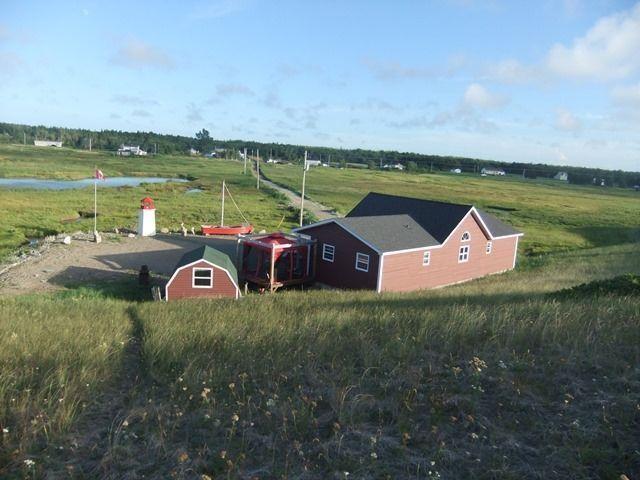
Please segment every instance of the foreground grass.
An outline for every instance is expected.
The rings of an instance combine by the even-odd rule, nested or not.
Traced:
[[[125,311],[126,302],[105,300],[93,301],[77,296],[64,295],[55,297],[28,296],[0,299],[0,424],[3,432],[0,437],[0,478],[6,475],[6,465],[17,459],[29,459],[32,451],[36,451],[68,429],[87,405],[110,383],[118,372],[123,350],[128,342],[130,323]],[[25,475],[32,470],[25,465]]]
[[[640,216],[640,197],[636,192],[619,189],[604,189],[596,187],[568,185],[556,182],[447,174],[413,174],[350,169],[314,168],[307,175],[306,191],[309,197],[345,214],[369,191],[403,195],[459,203],[469,203],[485,209],[524,232],[520,247],[526,253],[537,253],[617,244],[639,239],[640,235],[637,220]],[[298,191],[301,184],[301,170],[298,166],[265,164],[262,169],[269,179]]]
[[[170,178],[183,177],[193,179],[187,184],[149,184],[138,187],[100,188],[98,198],[99,230],[106,231],[115,227],[135,229],[140,199],[148,195],[155,200],[157,211],[157,228],[179,229],[182,222],[188,227],[199,229],[199,224],[220,221],[221,183],[225,179],[240,209],[257,230],[265,229],[288,228],[295,224],[297,218],[284,199],[268,189],[256,190],[253,176],[242,174],[242,165],[237,161],[214,160],[188,156],[126,157],[67,149],[44,149],[1,145],[0,150],[0,176],[73,179],[90,177],[97,164],[107,176],[157,176]],[[93,187],[83,189],[56,191],[0,188],[0,259],[32,239],[61,232],[93,231]],[[240,223],[244,220],[227,196],[225,219],[226,224]],[[203,189],[201,193],[185,194],[187,190],[195,187]]]
[[[629,244],[527,259],[519,270],[440,290],[402,294],[319,291],[253,295],[239,301],[127,302],[110,299],[117,289],[104,297],[78,290],[43,298],[21,297],[2,301],[3,363],[11,366],[1,381],[3,398],[12,398],[31,388],[29,408],[6,408],[3,420],[9,427],[5,453],[22,444],[6,473],[25,473],[22,458],[35,460],[32,476],[74,474],[79,478],[136,476],[190,478],[205,475],[216,478],[615,478],[640,472],[640,409],[640,299],[633,295],[557,295],[558,291],[582,283],[628,273],[640,274],[640,244]],[[130,398],[98,423],[93,414],[79,416],[63,410],[65,402],[51,406],[49,398],[69,398],[75,392],[76,403],[87,402],[91,411],[107,409],[115,394]],[[82,386],[104,377],[98,392],[120,377],[139,378],[139,384],[104,397]],[[37,432],[40,412],[54,409],[46,415],[64,420]],[[82,445],[87,431],[99,431],[106,437],[99,445]],[[31,379],[35,368],[53,364],[45,380]],[[51,376],[73,391],[50,393]],[[123,349],[129,337],[141,342],[137,354]],[[31,339],[11,348],[12,332]],[[110,311],[108,322],[88,320]],[[25,318],[25,311],[35,320],[24,322],[4,319]],[[121,361],[123,357],[138,356],[135,362]]]

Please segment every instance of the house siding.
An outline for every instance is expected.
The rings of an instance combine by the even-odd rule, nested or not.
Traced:
[[[201,261],[179,271],[167,286],[167,300],[175,300],[184,298],[207,297],[227,297],[236,298],[237,291],[236,287],[225,270],[204,261]],[[213,268],[213,283],[212,288],[192,288],[192,270],[196,268]]]
[[[407,291],[432,288],[469,280],[490,274],[505,271],[513,268],[514,257],[517,246],[517,237],[498,238],[492,241],[492,250],[490,254],[485,253],[488,239],[473,215],[468,215],[465,219],[453,232],[450,238],[443,247],[430,249],[430,263],[427,267],[422,265],[423,254],[426,249],[412,252],[385,255],[383,261],[381,291]],[[469,262],[458,263],[459,248],[463,245],[470,245]],[[461,243],[460,239],[465,231],[470,233],[471,241]]]
[[[349,289],[376,289],[379,257],[378,253],[336,224],[331,222],[315,227],[306,228],[303,233],[317,240],[316,281],[338,288]],[[369,255],[369,272],[363,272],[355,269],[356,253],[363,253]],[[324,242],[335,247],[334,263],[322,260],[323,247]]]

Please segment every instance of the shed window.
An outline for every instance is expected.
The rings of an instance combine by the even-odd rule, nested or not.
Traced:
[[[367,272],[369,271],[369,255],[357,252],[356,256],[355,269],[360,271]]]
[[[488,241],[486,245],[486,253],[489,254],[492,252],[492,242],[490,241]]]
[[[459,252],[458,262],[460,263],[467,262],[469,258],[469,245],[465,245],[460,247]]]
[[[332,245],[324,243],[326,244],[323,244],[322,256],[322,260],[330,262],[334,262],[335,251],[335,247]]]
[[[470,233],[467,231],[465,231],[462,236],[461,239],[461,241],[470,241]]]
[[[213,269],[209,268],[194,268],[192,271],[192,288],[212,288],[213,273]]]
[[[423,254],[422,265],[424,266],[428,266],[430,263],[430,251],[425,251]]]

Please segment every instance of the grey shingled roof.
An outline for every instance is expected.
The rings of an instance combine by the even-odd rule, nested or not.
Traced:
[[[237,286],[238,281],[237,270],[231,258],[226,254],[216,249],[206,245],[204,245],[184,254],[179,261],[174,270],[199,260],[205,260],[228,271]]]
[[[365,217],[385,215],[408,215],[439,243],[443,242],[455,228],[472,207],[471,205],[464,205],[390,195],[371,192],[362,200],[345,217]]]
[[[381,252],[418,248],[439,245],[438,241],[434,238],[408,215],[402,214],[400,215],[385,215],[354,217],[336,218],[335,222],[364,240]]]
[[[512,235],[521,233],[509,225],[504,223],[493,215],[486,212],[477,208],[475,209],[480,215],[483,221],[489,230],[493,237],[499,237],[508,235]]]

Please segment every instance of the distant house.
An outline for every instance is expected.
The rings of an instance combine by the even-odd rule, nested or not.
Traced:
[[[44,147],[52,147],[61,148],[63,143],[60,141],[39,140],[38,140],[34,140],[34,144],[35,146]]]
[[[322,162],[319,160],[307,160],[306,163],[306,168],[308,169],[312,167],[317,167],[322,165]]]
[[[146,156],[147,152],[143,150],[138,146],[126,145],[122,144],[118,150],[117,150],[116,154],[120,156]]]
[[[381,168],[391,170],[397,170],[402,171],[405,169],[404,165],[403,165],[399,163],[394,163],[396,164],[386,164]]]
[[[198,150],[191,147],[189,150],[189,155],[194,156],[198,155],[199,153],[199,151]]]
[[[176,266],[172,275],[165,288],[165,297],[166,301],[186,298],[203,297],[227,297],[236,299],[240,297],[240,290],[238,286],[238,276],[236,267],[228,255],[214,248],[205,245],[185,253]]]
[[[481,175],[490,176],[504,176],[505,174],[504,170],[498,168],[490,167],[486,167],[481,169]]]
[[[459,168],[455,168],[450,170],[451,173],[460,174],[462,173],[462,170]]]
[[[568,182],[568,173],[563,171],[559,171],[553,178],[556,180]]]
[[[522,234],[490,214],[470,205],[462,205],[375,193],[369,193],[346,217],[329,219],[296,229],[317,241],[318,257],[316,268],[316,281],[339,288],[384,291],[408,291],[440,287],[515,268],[518,240]]]

